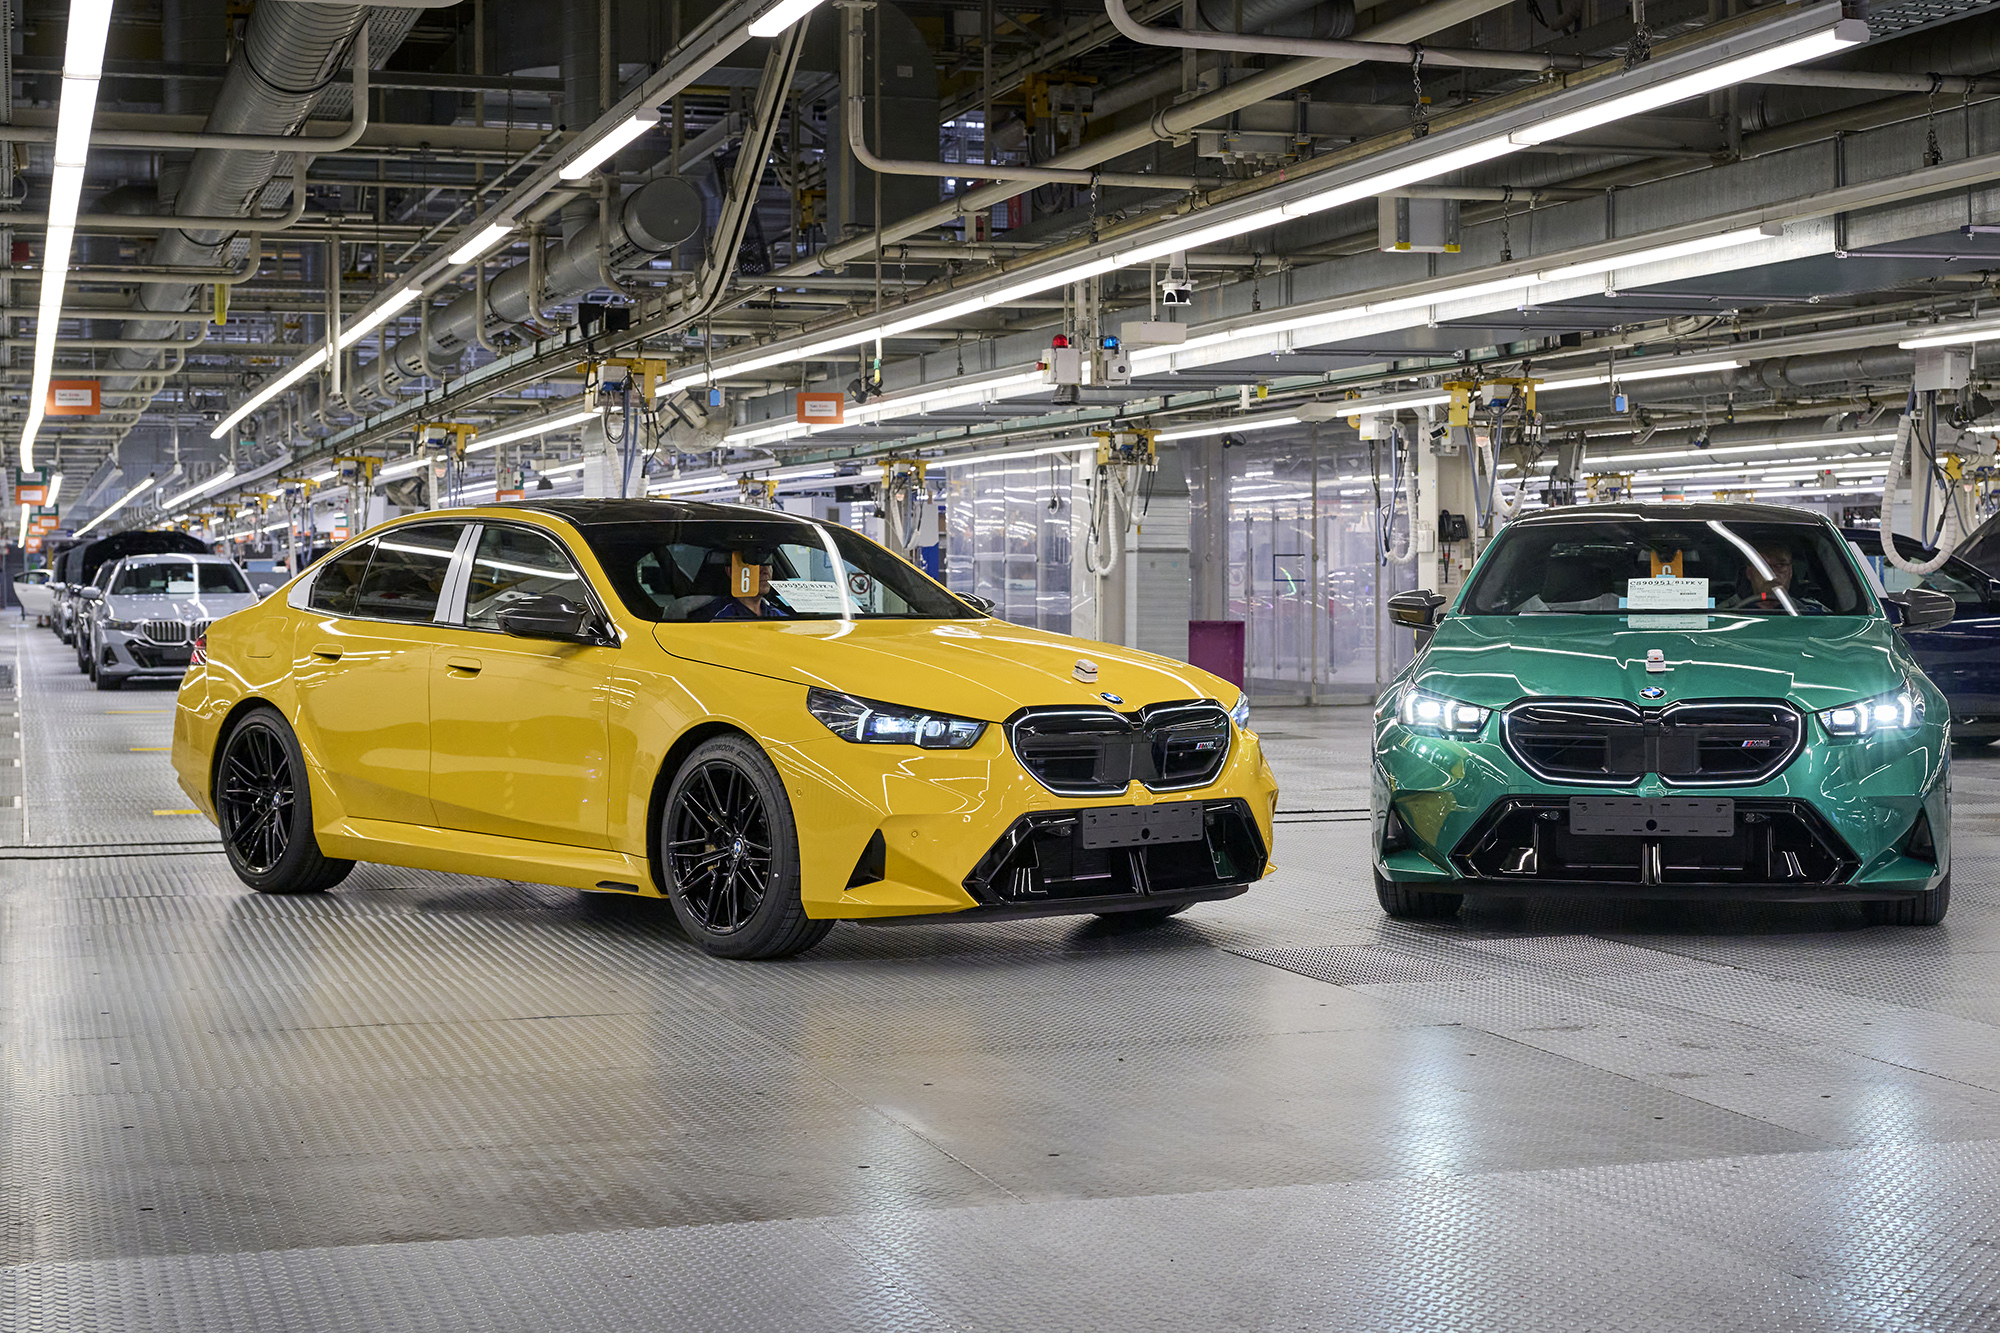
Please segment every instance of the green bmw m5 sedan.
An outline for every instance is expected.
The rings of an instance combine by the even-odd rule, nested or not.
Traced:
[[[1372,795],[1375,882],[1383,909],[1394,917],[1449,917],[1467,895],[1856,901],[1875,922],[1931,926],[1944,917],[1950,898],[1949,711],[1898,632],[1948,622],[1952,598],[1918,589],[1885,598],[1863,561],[1826,519],[1782,506],[1671,504],[1563,508],[1511,522],[1488,546],[1454,602],[1422,590],[1391,599],[1392,620],[1417,629],[1418,653],[1382,696],[1375,715]]]

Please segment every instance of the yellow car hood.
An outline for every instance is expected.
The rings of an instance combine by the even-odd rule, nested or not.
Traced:
[[[1002,721],[1023,705],[1104,704],[1106,693],[1116,696],[1123,711],[1158,702],[1214,697],[1226,708],[1236,700],[1236,687],[1193,667],[1155,654],[1018,627],[994,620],[954,622],[881,620],[683,624],[662,623],[654,631],[659,645],[672,656],[887,702],[948,712],[988,721]],[[1081,681],[1075,673],[1079,659],[1096,664],[1095,682]]]

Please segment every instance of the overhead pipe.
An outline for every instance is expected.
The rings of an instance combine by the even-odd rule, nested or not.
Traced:
[[[1356,62],[1382,62],[1409,65],[1419,61],[1434,66],[1522,71],[1581,70],[1588,62],[1584,57],[1532,52],[1506,52],[1373,41],[1323,40],[1192,30],[1157,29],[1133,19],[1122,0],[1105,0],[1107,14],[1120,34],[1141,45],[1202,51],[1222,50],[1250,54],[1277,55]]]
[[[841,80],[847,145],[858,163],[868,170],[883,174],[955,179],[1014,181],[1038,184],[1070,184],[1091,187],[1107,186],[1183,192],[1199,188],[1202,182],[1193,177],[1027,166],[936,162],[880,158],[867,147],[863,130],[864,104],[860,72],[864,63],[866,0],[844,0],[840,5],[846,12],[846,39],[843,47]]]
[[[356,146],[368,128],[368,36],[365,22],[359,29],[353,46],[353,103],[348,127],[341,133],[329,136],[94,129],[89,140],[92,147],[152,150],[188,150],[219,149],[297,154],[304,158],[341,152]],[[0,125],[0,142],[54,143],[54,128]]]
[[[243,233],[268,233],[288,230],[299,222],[303,215],[306,199],[305,162],[301,158],[294,170],[291,205],[285,213],[273,215],[224,216],[152,215],[115,213],[79,214],[76,223],[76,230],[101,233],[136,233],[222,230]],[[9,224],[47,225],[47,213],[8,213]]]
[[[1047,167],[1086,167],[1130,153],[1160,141],[1172,141],[1230,113],[1363,62],[1357,59],[1310,59],[1292,61],[1244,79],[1214,93],[1178,104],[1154,115],[1148,123],[1093,139],[1048,161]],[[983,186],[888,225],[831,246],[781,271],[781,275],[809,274],[841,266],[914,235],[953,223],[961,216],[1005,202],[1020,191],[1004,183]],[[1368,30],[1379,39],[1415,40],[1472,20],[1507,5],[1511,0],[1435,0]]]

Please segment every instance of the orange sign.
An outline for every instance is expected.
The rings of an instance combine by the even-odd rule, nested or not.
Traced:
[[[837,393],[799,393],[797,397],[797,422],[811,425],[839,425],[844,423],[844,396]]]
[[[43,537],[39,534],[30,534],[27,540],[25,550],[29,553],[37,553],[41,551],[43,546]]]
[[[15,499],[17,504],[39,506],[47,502],[47,487],[45,483],[24,484],[17,486]]]
[[[349,530],[344,526],[336,526],[331,531],[331,540],[337,543],[348,541],[349,536]]]
[[[100,412],[100,387],[97,381],[68,380],[50,382],[44,414],[51,416],[95,416]]]
[[[505,490],[496,490],[495,497],[495,502],[517,501],[525,499],[525,491],[520,489],[509,489]]]

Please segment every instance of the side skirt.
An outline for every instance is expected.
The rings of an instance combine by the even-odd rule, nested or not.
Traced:
[[[315,830],[321,849],[328,856],[449,873],[475,875],[599,891],[631,893],[659,897],[647,859],[601,849],[584,848],[389,821],[341,818]]]

